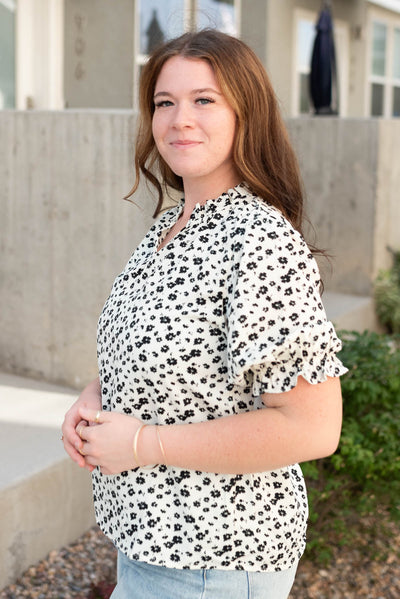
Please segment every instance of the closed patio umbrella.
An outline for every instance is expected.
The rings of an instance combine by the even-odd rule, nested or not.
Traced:
[[[316,35],[312,52],[310,78],[310,90],[311,100],[314,107],[315,114],[320,115],[331,115],[338,114],[336,64],[333,31],[333,26],[329,2],[325,2],[318,19],[316,26]]]

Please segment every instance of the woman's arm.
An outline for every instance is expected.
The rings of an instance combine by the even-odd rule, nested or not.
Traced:
[[[336,450],[339,441],[342,418],[342,404],[339,378],[330,378],[324,382],[312,386],[300,376],[297,386],[290,391],[278,394],[266,394],[262,396],[266,408],[238,415],[234,415],[200,423],[171,425],[158,427],[166,458],[163,458],[155,426],[149,425],[141,431],[137,451],[141,465],[165,462],[180,468],[212,472],[236,474],[272,470],[295,463],[328,456]],[[101,421],[108,425],[102,434],[101,426],[84,430],[82,436],[90,442],[82,445],[88,464],[101,466],[105,473],[115,473],[127,467],[135,467],[132,445],[134,435],[140,423],[137,419],[119,414],[103,412]],[[118,444],[121,457],[126,451],[124,467],[120,469],[115,461],[111,464],[112,446]],[[81,416],[89,420],[94,418],[94,413],[89,410],[80,410]],[[107,448],[103,447],[102,437],[107,437]]]
[[[262,396],[266,409],[195,424],[174,425],[160,428],[160,432],[168,464],[183,468],[224,473],[245,473],[272,470],[295,463],[323,457],[332,454],[336,449],[339,441],[342,417],[342,405],[339,379],[330,378],[325,382],[313,386],[300,377],[297,386],[289,392],[278,394],[266,394]],[[150,463],[155,460],[159,454],[154,450],[154,443],[151,430],[144,429],[142,443],[139,447],[140,454]]]

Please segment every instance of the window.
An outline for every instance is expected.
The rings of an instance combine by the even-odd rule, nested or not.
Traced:
[[[380,20],[376,19],[371,22],[370,65],[369,88],[369,108],[368,112],[370,116],[379,117],[400,117],[400,23]]]
[[[372,73],[371,84],[371,103],[370,112],[371,116],[383,116],[385,111],[384,106],[384,94],[386,66],[387,31],[387,27],[385,24],[374,22],[372,26],[372,62],[371,69]]]
[[[318,14],[299,9],[295,11],[294,52],[292,111],[293,116],[304,114],[309,114],[312,109],[309,90],[309,78],[312,53],[316,31],[315,27],[318,19]],[[342,22],[334,20],[334,33],[339,100],[339,110],[341,116],[346,116],[347,110],[348,68],[349,37],[348,26]]]
[[[167,38],[180,35],[184,30],[185,0],[138,0],[140,33],[139,36],[139,59],[142,64],[149,53],[160,43],[164,42]]]
[[[136,60],[135,85],[137,89],[141,66],[146,62],[148,54],[160,43],[170,38],[178,36],[186,31],[207,27],[211,27],[232,35],[239,35],[239,10],[240,0],[136,0],[136,49],[135,56]]]
[[[0,0],[0,109],[9,109],[15,107],[15,0]]]
[[[197,0],[197,20],[196,27],[200,29],[207,27],[212,27],[231,35],[238,35],[238,2],[234,2],[234,0]]]

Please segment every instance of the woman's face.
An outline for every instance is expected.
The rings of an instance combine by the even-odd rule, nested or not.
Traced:
[[[189,59],[178,56],[169,59],[164,65],[157,80],[154,95],[155,111],[153,117],[152,129],[155,142],[161,156],[175,174],[182,177],[185,188],[191,182],[202,182],[224,190],[237,184],[238,180],[232,157],[232,151],[236,127],[236,115],[223,95],[211,67],[207,61],[199,59]]]

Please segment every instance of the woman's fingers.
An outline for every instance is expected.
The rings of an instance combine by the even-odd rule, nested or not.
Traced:
[[[82,419],[87,421],[90,425],[91,423],[95,424],[101,424],[109,421],[110,412],[106,411],[92,409],[85,406],[79,407],[79,414]]]
[[[84,457],[84,465],[89,469],[98,466],[103,474],[113,474],[134,468],[138,466],[132,444],[138,428],[144,424],[137,418],[114,412],[98,410],[84,406],[80,406],[78,412],[80,419],[76,427],[77,440],[74,448]]]
[[[87,426],[87,422],[82,419],[79,414],[76,406],[73,406],[66,414],[62,427],[62,438],[65,450],[71,459],[81,467],[85,466],[84,457],[78,452],[82,445],[82,439],[80,435],[85,427]]]
[[[79,452],[77,448],[78,441],[75,445],[71,444],[67,439],[65,435],[64,436],[64,448],[67,453],[72,460],[77,463],[80,467],[84,467],[85,463],[85,461],[83,457]]]
[[[84,431],[87,427],[89,421],[79,413],[80,407],[90,406],[92,412],[101,412],[101,394],[99,380],[97,379],[85,387],[77,400],[66,413],[62,427],[62,439],[65,450],[71,459],[81,467],[86,467],[92,471],[93,467],[86,464],[84,458],[81,453],[84,441],[82,436]]]
[[[76,427],[76,429],[75,430],[80,439],[83,439],[82,434],[83,430],[88,426],[88,424],[86,420],[81,420]]]

